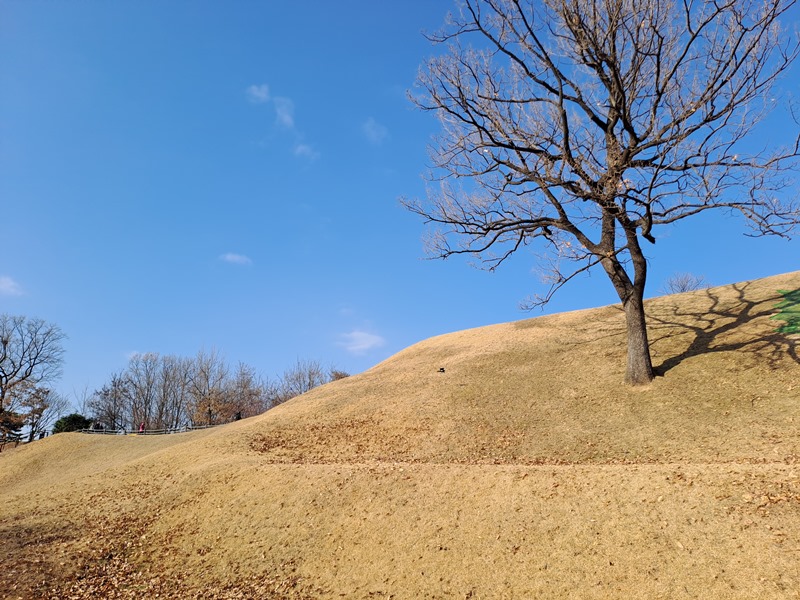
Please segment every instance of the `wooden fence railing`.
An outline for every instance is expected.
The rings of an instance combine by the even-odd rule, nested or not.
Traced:
[[[80,433],[100,435],[162,435],[180,433],[211,428],[219,425],[187,425],[183,427],[159,429],[144,429],[146,430],[132,429],[129,430],[124,428],[114,429],[105,428],[101,429],[85,429],[79,430]]]
[[[86,429],[78,430],[79,433],[101,435],[162,435],[180,433],[217,427],[217,425],[188,425],[176,428],[154,429],[139,430],[135,429],[128,430],[123,428],[115,429]],[[16,447],[23,443],[27,443],[22,434],[5,434],[0,436],[0,452],[7,447]]]

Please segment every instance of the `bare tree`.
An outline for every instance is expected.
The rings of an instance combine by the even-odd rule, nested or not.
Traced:
[[[66,413],[70,403],[66,397],[49,388],[38,386],[25,385],[18,388],[21,398],[20,403],[24,420],[24,426],[28,428],[28,442],[33,441],[37,436],[45,434],[55,421]]]
[[[159,380],[159,389],[158,418],[153,427],[160,428],[176,428],[187,422],[189,418],[189,393],[193,372],[193,360],[174,356],[162,356],[161,360]]]
[[[428,61],[418,79],[424,91],[413,100],[422,108],[438,114],[443,130],[433,150],[434,174],[441,184],[431,187],[427,201],[403,201],[407,207],[433,225],[430,253],[443,258],[462,253],[477,255],[486,268],[494,269],[521,248],[534,242],[543,252],[552,284],[546,295],[530,299],[530,306],[546,303],[554,292],[578,274],[600,264],[621,299],[627,323],[627,382],[641,385],[653,378],[643,301],[648,269],[642,242],[655,243],[657,228],[714,208],[741,215],[757,234],[789,235],[800,219],[797,203],[781,197],[799,153],[797,139],[785,148],[754,150],[747,143],[760,120],[774,104],[772,86],[798,56],[798,38],[781,33],[778,23],[793,0],[725,0],[718,2],[654,0],[464,0],[460,11],[432,41],[447,45],[446,52]]]
[[[675,273],[666,280],[665,285],[664,292],[668,294],[674,294],[698,290],[710,287],[704,276],[700,276],[689,273]]]
[[[328,377],[330,381],[336,381],[347,378],[351,375],[349,373],[343,370],[333,367],[329,371]]]
[[[156,353],[149,352],[141,354],[136,354],[130,359],[125,375],[125,384],[124,388],[129,406],[133,426],[139,426],[143,423],[146,428],[152,428],[156,427],[157,410],[159,395],[160,356]]]
[[[209,352],[200,350],[195,358],[189,388],[189,392],[193,399],[193,417],[195,422],[211,425],[218,423],[222,416],[225,399],[225,383],[229,376],[228,367],[224,359],[217,351],[213,349]]]
[[[78,414],[84,415],[89,414],[91,409],[90,405],[93,395],[88,385],[85,385],[80,389],[73,387],[72,392],[72,399],[71,404],[76,409]]]
[[[277,384],[261,378],[253,368],[240,362],[234,375],[227,383],[227,388],[224,420],[232,420],[238,418],[245,418],[261,414],[270,408],[272,400],[277,394]]]
[[[131,394],[127,386],[127,379],[124,374],[112,374],[110,382],[95,392],[88,401],[88,411],[84,414],[91,414],[95,421],[110,429],[117,429],[130,427],[134,422],[130,413],[130,398]]]
[[[58,327],[39,319],[28,319],[22,316],[11,316],[3,314],[0,318],[0,415],[4,410],[7,402],[16,387],[23,385],[36,386],[51,381],[60,376],[64,352],[62,344],[66,337]]]
[[[279,404],[292,398],[303,394],[319,386],[329,382],[329,378],[325,370],[319,362],[314,360],[303,360],[297,359],[294,365],[286,370],[282,375],[278,394],[273,403]]]

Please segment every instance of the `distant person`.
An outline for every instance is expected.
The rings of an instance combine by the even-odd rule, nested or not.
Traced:
[[[139,428],[139,433],[141,434],[145,432],[145,422],[141,422]]]

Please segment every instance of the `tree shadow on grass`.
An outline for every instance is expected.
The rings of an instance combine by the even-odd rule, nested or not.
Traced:
[[[709,289],[705,293],[710,302],[710,306],[693,310],[684,304],[648,311],[648,320],[651,325],[651,345],[690,333],[694,336],[684,351],[665,360],[653,368],[659,377],[693,356],[720,352],[746,351],[764,358],[772,368],[777,368],[786,355],[800,365],[800,356],[798,352],[798,340],[781,332],[780,326],[776,323],[770,332],[759,333],[759,328],[754,328],[752,336],[736,340],[725,340],[726,334],[733,334],[737,329],[758,318],[775,316],[777,303],[781,301],[781,295],[794,294],[798,292],[780,292],[765,299],[755,300],[748,299],[746,293],[749,282],[730,286],[738,295],[735,300],[720,297],[717,291]],[[661,329],[664,333],[659,337]]]

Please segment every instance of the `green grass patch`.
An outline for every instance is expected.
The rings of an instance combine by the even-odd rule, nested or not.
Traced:
[[[770,318],[786,322],[778,328],[778,332],[786,334],[795,334],[800,333],[800,288],[792,291],[777,290],[785,298],[775,306],[782,311]]]

